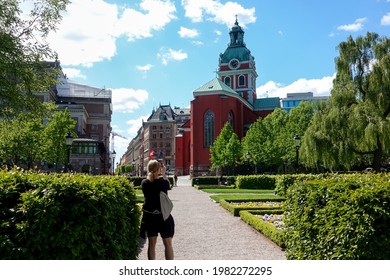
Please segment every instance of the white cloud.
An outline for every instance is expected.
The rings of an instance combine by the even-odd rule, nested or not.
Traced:
[[[324,96],[329,95],[333,85],[333,79],[335,78],[335,74],[332,76],[327,76],[320,79],[300,79],[296,81],[289,85],[285,86],[279,83],[273,82],[275,81],[270,81],[256,89],[258,97],[278,97],[285,98],[287,93],[304,92],[313,92],[314,96]]]
[[[136,39],[151,37],[153,31],[163,30],[166,25],[177,17],[175,15],[176,9],[174,3],[170,1],[154,0],[142,0],[140,6],[144,13],[128,8],[124,10],[122,16],[118,21],[117,27],[118,29],[118,36],[123,34],[127,36],[129,41],[132,41]]]
[[[181,50],[174,50],[170,48],[167,51],[165,48],[161,48],[159,53],[157,55],[162,61],[163,64],[166,65],[171,61],[180,61],[188,58],[188,57],[187,53],[186,53]]]
[[[390,25],[390,12],[388,13],[382,17],[381,22],[382,25]],[[390,2],[390,0],[387,1]]]
[[[129,127],[127,130],[128,135],[129,134],[131,138],[134,138],[137,134],[138,130],[142,127],[142,122],[147,120],[149,118],[150,114],[142,116],[141,116],[136,119],[132,119],[127,121],[126,124],[130,126]]]
[[[350,24],[342,25],[337,27],[338,30],[348,31],[355,32],[363,29],[363,26],[364,24],[367,20],[367,18],[357,18],[354,23]]]
[[[238,20],[241,26],[245,27],[247,24],[252,23],[256,21],[255,12],[255,8],[247,9],[235,2],[228,2],[223,4],[216,0],[182,0],[182,5],[185,10],[185,16],[189,18],[194,22],[201,22],[204,20],[210,21],[225,25],[231,27],[234,22],[236,14],[238,16]]]
[[[147,64],[143,66],[136,66],[136,69],[142,71],[147,71],[151,70],[154,66],[150,64]]]
[[[112,89],[112,96],[113,110],[116,112],[125,113],[129,113],[134,111],[140,107],[140,105],[144,104],[148,99],[149,93],[145,90],[139,90],[124,88],[120,88],[116,89]]]
[[[136,69],[142,72],[142,78],[144,78],[144,80],[147,76],[147,72],[151,70],[154,66],[150,64],[145,64],[147,65],[140,66],[136,66]]]
[[[63,14],[63,18],[56,31],[49,34],[48,41],[52,49],[56,51],[59,55],[60,62],[64,65],[80,65],[91,67],[95,63],[104,60],[110,60],[116,53],[116,39],[121,36],[127,36],[129,41],[140,39],[152,36],[153,32],[161,30],[171,21],[176,18],[175,15],[176,9],[172,1],[152,0],[142,0],[139,6],[142,11],[138,11],[130,8],[121,8],[114,4],[110,4],[102,0],[73,0],[67,7],[67,11]]]
[[[69,78],[71,79],[76,78],[86,79],[86,77],[85,75],[81,73],[81,70],[73,68],[68,68],[64,67],[66,68],[62,68],[63,73]]]
[[[199,34],[197,30],[195,29],[189,29],[184,27],[180,27],[180,31],[179,29],[178,34],[179,34],[181,38],[195,38],[199,36]]]

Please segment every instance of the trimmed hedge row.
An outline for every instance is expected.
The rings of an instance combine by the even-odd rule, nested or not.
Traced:
[[[358,174],[340,175],[334,174],[320,180],[306,181],[296,181],[288,190],[286,195],[285,214],[287,257],[289,259],[348,259],[352,260],[365,259],[381,259],[390,260],[390,174]]]
[[[302,181],[319,180],[327,177],[332,175],[328,174],[324,173],[325,174],[296,174],[276,175],[275,178],[276,178],[275,183],[275,191],[278,195],[283,196],[285,196],[288,188],[293,185],[296,181]]]
[[[272,210],[277,209],[282,209],[279,207],[261,207],[257,206],[239,205],[234,205],[230,203],[233,202],[250,202],[248,201],[255,202],[264,202],[269,201],[280,202],[285,200],[283,199],[278,198],[274,197],[276,198],[257,199],[245,200],[246,201],[240,200],[227,200],[221,199],[219,202],[220,206],[227,210],[235,216],[239,216],[240,215],[240,211],[247,210],[257,210],[268,209]]]
[[[240,189],[275,189],[276,176],[274,175],[251,175],[247,176],[238,176],[236,179],[236,187]]]
[[[218,185],[219,183],[220,176],[198,176],[200,177],[196,177],[192,178],[192,186],[197,185]],[[234,185],[235,184],[236,176],[223,176],[223,179],[229,182],[229,186],[230,184]]]
[[[0,255],[2,259],[136,259],[138,255],[138,250],[140,211],[136,204],[136,196],[133,188],[125,177],[107,176],[95,176],[63,174],[48,175],[44,174],[29,174],[21,172],[10,172],[0,171]]]
[[[129,176],[127,177],[126,177],[130,183],[131,184],[136,187],[142,186],[141,185],[141,183],[143,179],[146,179],[146,176]],[[171,187],[174,183],[174,178],[172,176],[168,176],[168,182],[169,180]]]
[[[251,226],[256,230],[260,232],[268,238],[270,239],[282,248],[285,248],[285,230],[276,228],[275,226],[268,222],[262,220],[254,215],[275,214],[283,214],[283,210],[254,210],[250,211],[246,210],[239,213],[240,217],[243,221]]]

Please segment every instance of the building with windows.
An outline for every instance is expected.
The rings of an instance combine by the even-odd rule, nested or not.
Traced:
[[[304,92],[300,93],[287,93],[287,94],[286,98],[282,98],[281,101],[281,108],[287,111],[288,112],[293,108],[299,106],[300,102],[304,101],[316,103],[317,102],[327,101],[329,98],[329,96],[315,96],[314,97],[313,92]]]
[[[150,155],[152,154],[159,159],[163,160],[167,168],[167,170],[173,173],[175,168],[175,137],[177,133],[177,128],[187,122],[190,116],[188,108],[183,108],[175,107],[172,109],[170,105],[160,105],[157,109],[153,109],[151,114],[146,121],[143,121],[142,125],[137,134],[130,142],[125,153],[120,160],[120,165],[131,165],[134,167],[135,175],[144,176],[147,172],[146,168]]]
[[[240,139],[244,136],[250,125],[260,117],[264,117],[271,113],[276,108],[280,107],[280,98],[264,98],[258,99],[256,93],[256,80],[257,76],[255,60],[244,41],[244,32],[237,20],[229,33],[230,42],[225,52],[219,55],[218,76],[192,92],[194,98],[190,105],[190,121],[179,128],[179,132],[176,138],[176,169],[179,174],[190,174],[194,176],[210,173],[210,147],[227,121],[230,123],[233,129]]]
[[[76,123],[74,131],[77,136],[74,140],[72,146],[72,151],[70,157],[70,161],[71,169],[76,172],[82,172],[92,174],[108,174],[112,173],[112,154],[109,149],[110,145],[111,121],[112,111],[112,91],[85,85],[69,80],[64,74],[59,78],[59,82],[52,91],[45,93],[40,93],[39,98],[46,102],[51,101],[55,102],[60,110],[68,110]],[[55,61],[55,66],[60,67],[59,61]]]

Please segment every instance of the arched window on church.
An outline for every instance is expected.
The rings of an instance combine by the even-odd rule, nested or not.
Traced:
[[[233,129],[234,129],[234,116],[232,111],[229,111],[228,114],[228,123],[230,124]]]
[[[209,110],[205,113],[204,118],[204,147],[209,147],[213,144],[214,138],[214,129],[215,125],[214,118],[214,113],[210,110]]]
[[[230,77],[225,77],[224,81],[226,85],[229,85],[227,86],[231,87],[231,81]]]
[[[239,86],[245,86],[246,84],[246,80],[244,75],[240,75],[239,78]]]

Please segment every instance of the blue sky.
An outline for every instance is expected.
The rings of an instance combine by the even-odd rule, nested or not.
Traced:
[[[113,93],[113,110],[112,127],[115,132],[130,139],[134,137],[141,124],[159,104],[183,107],[189,107],[193,91],[216,76],[219,54],[224,52],[229,42],[229,31],[237,15],[239,23],[245,30],[245,42],[255,58],[258,75],[257,82],[257,97],[276,96],[284,97],[287,92],[313,91],[315,95],[329,95],[335,71],[334,59],[338,56],[337,45],[350,35],[354,37],[371,32],[390,37],[390,0],[239,0],[235,1],[203,0],[72,0],[57,31],[49,36],[48,40],[53,50],[57,51],[62,66],[69,79],[92,86],[111,89]],[[118,160],[126,150],[129,140],[115,136],[115,148]]]

